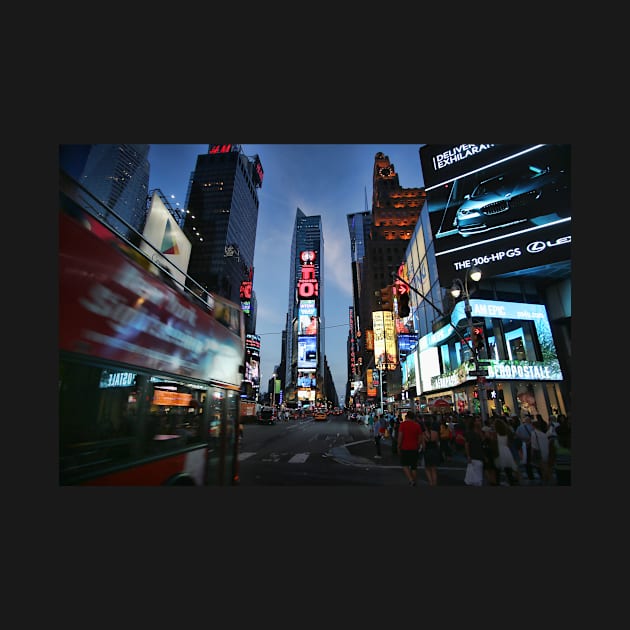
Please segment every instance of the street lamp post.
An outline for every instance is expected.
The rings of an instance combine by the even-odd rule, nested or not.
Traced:
[[[487,412],[485,396],[485,389],[483,377],[478,374],[480,370],[478,349],[476,345],[473,341],[473,331],[472,308],[470,304],[470,296],[468,286],[468,275],[466,275],[463,283],[460,278],[455,278],[450,291],[452,296],[457,299],[461,295],[463,295],[464,303],[464,309],[469,330],[470,341],[469,346],[472,352],[475,369],[477,373],[477,384],[482,422],[485,425],[487,421]],[[482,273],[478,268],[473,267],[470,272],[470,277],[475,283],[480,280]]]
[[[382,416],[384,412],[383,403],[383,379],[382,375],[383,373],[382,364],[380,361],[377,366],[379,371],[379,376],[380,398],[380,402],[381,416]]]

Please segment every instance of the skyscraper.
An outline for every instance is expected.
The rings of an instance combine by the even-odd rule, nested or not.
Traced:
[[[319,398],[325,398],[324,383],[325,364],[324,357],[325,352],[324,287],[323,277],[324,261],[324,245],[321,215],[307,216],[301,209],[297,207],[292,239],[290,259],[288,315],[286,342],[286,368],[284,384],[286,394],[285,399],[314,402]]]
[[[80,161],[69,171],[89,191],[139,232],[143,231],[147,208],[149,177],[149,165],[148,158],[150,144],[94,144],[85,146],[90,150],[81,152],[78,145],[66,145],[74,148],[72,152],[75,156],[80,155]],[[70,153],[60,150],[61,167]],[[125,232],[123,226],[117,225],[118,231]]]
[[[353,292],[353,306],[350,315],[351,319],[349,335],[348,370],[348,381],[361,380],[361,366],[363,359],[359,354],[359,344],[364,333],[364,328],[371,328],[371,301],[361,298],[365,291],[364,287],[368,281],[366,274],[366,245],[369,239],[372,226],[372,213],[367,211],[349,214],[347,218],[351,251],[351,269]]]
[[[199,155],[191,178],[186,206],[185,229],[193,244],[188,272],[191,277],[208,291],[226,297],[239,305],[245,293],[249,302],[246,312],[247,333],[255,333],[255,294],[252,290],[253,270],[259,203],[257,189],[262,186],[263,171],[258,155],[251,157],[245,156],[238,144],[216,145],[210,144],[207,153]]]
[[[394,164],[381,152],[377,152],[374,157],[372,208],[371,213],[364,212],[347,216],[352,250],[355,328],[357,353],[356,360],[364,387],[359,398],[365,403],[367,393],[368,371],[376,367],[373,342],[375,337],[371,313],[382,309],[379,299],[380,290],[393,283],[391,272],[396,272],[404,259],[406,249],[414,230],[426,197],[424,187],[402,188]],[[400,368],[384,370],[384,390],[390,397],[400,391]]]

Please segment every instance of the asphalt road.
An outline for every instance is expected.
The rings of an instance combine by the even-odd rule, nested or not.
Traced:
[[[382,443],[382,459],[374,459],[376,450],[367,428],[349,421],[343,416],[328,416],[327,421],[314,421],[311,417],[268,425],[246,425],[239,458],[240,486],[280,485],[373,486],[408,486],[396,455],[391,455],[391,440],[385,438]],[[440,485],[463,485],[465,461],[448,462],[438,469]],[[418,472],[418,485],[428,485],[421,466]]]

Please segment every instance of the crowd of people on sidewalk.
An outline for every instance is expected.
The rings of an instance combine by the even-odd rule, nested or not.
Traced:
[[[528,485],[571,485],[571,427],[569,418],[562,414],[551,416],[547,422],[541,414],[518,416],[492,414],[484,424],[479,414],[463,414],[444,416],[416,412],[410,409],[403,419],[402,414],[369,412],[365,421],[374,440],[377,460],[382,458],[382,441],[385,436],[391,439],[392,454],[398,455],[401,467],[410,486],[417,486],[417,469],[422,457],[428,485],[438,486],[438,466],[449,461],[458,453],[465,456],[467,465],[464,483],[471,486],[513,486],[522,485],[525,477]]]

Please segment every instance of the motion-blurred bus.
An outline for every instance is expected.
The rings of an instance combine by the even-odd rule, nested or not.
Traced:
[[[60,170],[59,255],[59,485],[143,486],[152,485],[180,486],[231,485],[238,483],[238,431],[240,390],[243,372],[245,341],[243,312],[237,304],[206,292],[186,275],[189,287],[169,271],[172,267],[160,264],[161,253],[113,211]]]

